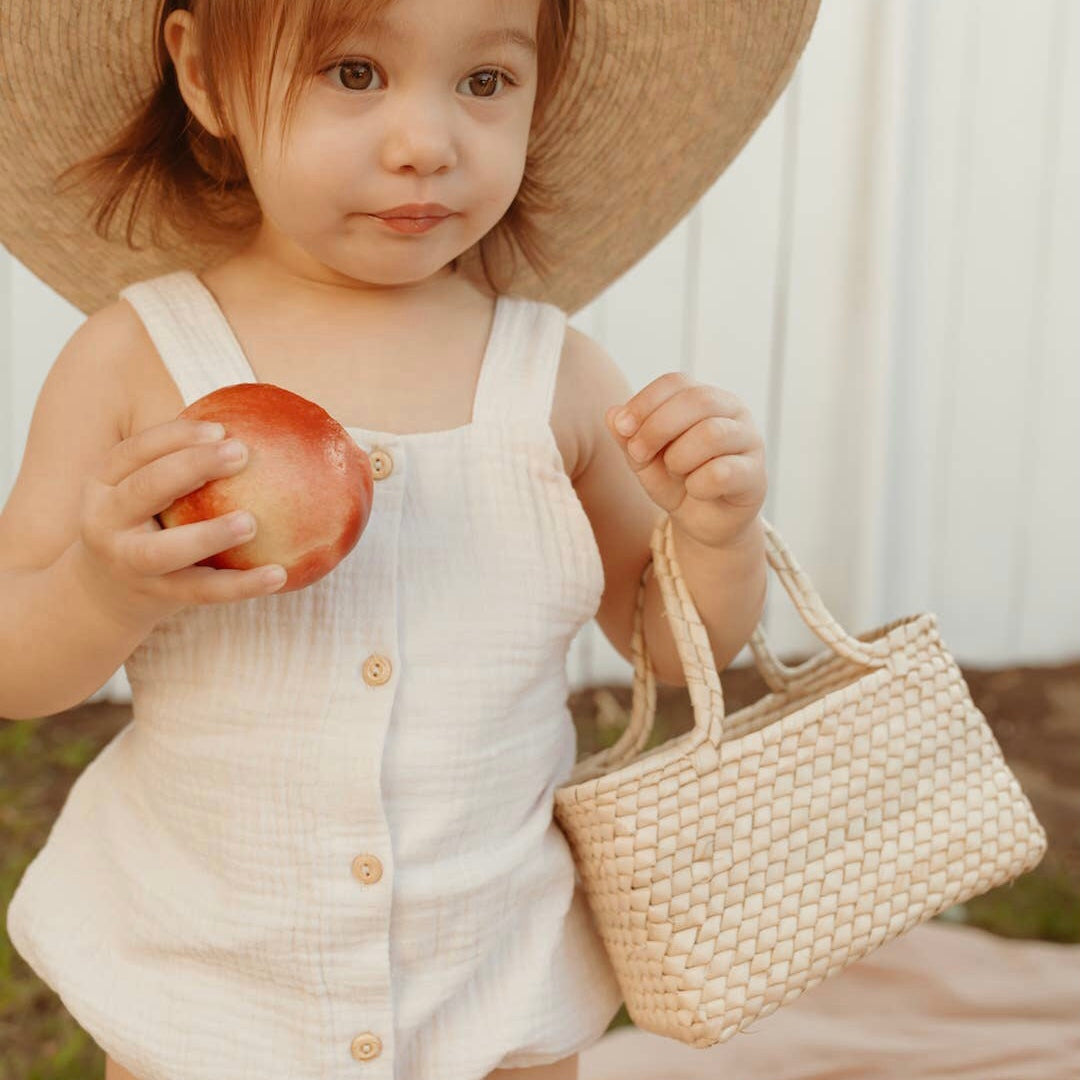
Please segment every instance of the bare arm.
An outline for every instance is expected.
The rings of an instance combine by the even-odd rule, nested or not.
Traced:
[[[90,582],[80,542],[73,543],[50,567],[0,570],[0,594],[3,598],[0,622],[0,719],[21,720],[56,714],[81,702],[103,685],[154,627],[153,618],[125,618],[109,610]]]
[[[136,355],[132,334],[135,315],[122,301],[91,315],[66,345],[47,376],[35,408],[19,474],[0,516],[0,718],[20,719],[53,714],[82,701],[104,683],[161,619],[191,604],[227,602],[275,591],[258,569],[218,570],[200,562],[254,534],[235,531],[232,514],[162,530],[154,517],[179,497],[217,476],[230,475],[246,464],[223,460],[220,433],[204,433],[201,424],[180,418],[133,433],[125,432],[129,357]]]

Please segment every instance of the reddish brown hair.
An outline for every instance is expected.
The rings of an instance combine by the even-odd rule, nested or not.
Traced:
[[[160,0],[155,39],[155,83],[152,92],[106,147],[66,168],[58,177],[58,190],[85,182],[95,195],[91,211],[95,233],[108,241],[111,222],[125,196],[132,196],[124,237],[129,249],[143,250],[132,240],[136,223],[144,213],[149,218],[152,244],[163,248],[160,226],[166,223],[180,235],[198,242],[233,245],[249,237],[263,216],[250,184],[228,113],[229,92],[239,87],[251,117],[259,117],[259,139],[264,140],[269,107],[270,78],[283,42],[294,44],[286,60],[291,70],[282,105],[282,138],[287,135],[297,100],[329,54],[333,54],[370,19],[382,13],[393,0],[230,0],[226,3],[201,0]],[[504,292],[508,283],[494,280],[490,256],[496,244],[511,250],[511,238],[542,279],[548,276],[551,264],[537,225],[537,216],[555,210],[557,192],[544,173],[542,160],[529,150],[518,193],[503,217],[477,244],[485,278],[493,292]],[[209,106],[226,137],[212,136],[191,113],[179,90],[175,69],[163,35],[168,14],[177,9],[191,10],[195,20],[195,46],[201,59]],[[565,66],[574,27],[577,0],[542,0],[538,20],[538,82],[532,120],[533,131],[542,121]],[[258,85],[267,87],[261,103],[256,103]]]

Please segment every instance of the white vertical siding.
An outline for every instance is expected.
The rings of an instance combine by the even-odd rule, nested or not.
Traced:
[[[842,623],[857,631],[915,611],[937,611],[946,642],[963,663],[992,664],[1052,662],[1080,653],[1080,211],[1080,12],[1070,0],[1048,0],[1025,7],[1024,19],[1005,1],[826,0],[795,79],[762,128],[675,234],[697,271],[664,252],[669,274],[652,273],[650,255],[573,321],[588,332],[593,327],[639,388],[666,370],[681,369],[737,392],[751,409],[768,443],[770,490],[765,509]],[[666,349],[637,349],[635,315],[665,283],[683,290],[683,317],[664,315],[671,331]],[[772,576],[765,626],[780,652],[821,648]],[[579,681],[629,677],[628,665],[611,649],[595,649],[575,673]]]

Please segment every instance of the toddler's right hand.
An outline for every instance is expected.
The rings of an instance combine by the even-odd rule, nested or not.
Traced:
[[[236,531],[236,520],[241,511],[164,530],[154,518],[176,499],[212,479],[237,473],[246,465],[246,453],[239,461],[227,461],[222,452],[232,441],[204,433],[206,423],[180,418],[144,429],[112,447],[96,474],[87,477],[82,488],[80,524],[81,568],[84,582],[110,613],[124,622],[156,621],[193,604],[218,603],[261,596],[276,591],[285,579],[267,580],[267,567],[238,570],[193,565],[201,560],[250,539],[255,530]]]

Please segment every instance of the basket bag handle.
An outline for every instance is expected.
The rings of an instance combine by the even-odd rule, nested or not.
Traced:
[[[629,723],[615,744],[579,761],[568,779],[572,783],[598,777],[633,760],[646,744],[654,723],[656,700],[655,675],[644,646],[643,626],[645,587],[650,570],[657,574],[666,613],[686,678],[694,715],[695,728],[715,746],[722,740],[725,709],[721,684],[706,631],[684,581],[675,556],[672,519],[665,513],[658,518],[651,539],[652,558],[640,578],[632,639],[634,682]],[[807,574],[802,570],[776,530],[762,517],[767,560],[807,626],[831,651],[870,669],[887,665],[891,646],[883,637],[868,643],[849,634],[827,609]],[[757,669],[773,692],[783,692],[819,659],[812,657],[794,668],[783,664],[771,649],[760,621],[749,642]]]

